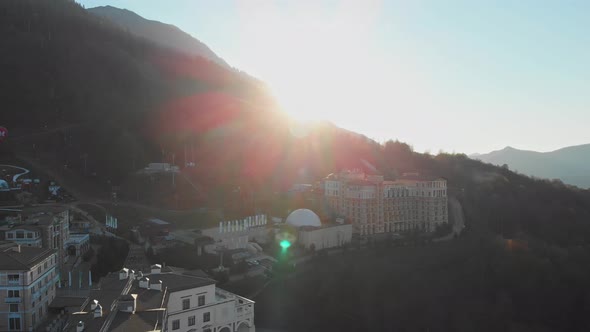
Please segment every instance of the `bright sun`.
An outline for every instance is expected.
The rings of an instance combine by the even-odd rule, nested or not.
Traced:
[[[379,106],[382,96],[386,95],[385,83],[379,70],[372,70],[371,66],[376,60],[370,50],[370,29],[378,10],[379,1],[349,1],[336,5],[328,5],[313,1],[300,1],[285,5],[269,2],[258,3],[259,7],[255,8],[256,15],[244,15],[245,35],[254,36],[254,42],[249,40],[249,47],[256,47],[257,57],[253,58],[263,79],[268,82],[276,97],[285,111],[296,120],[305,121],[325,120],[351,122],[362,113],[362,108]]]

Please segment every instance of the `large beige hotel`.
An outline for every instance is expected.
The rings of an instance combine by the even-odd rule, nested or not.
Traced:
[[[362,236],[383,233],[396,233],[414,230],[426,232],[433,232],[437,226],[448,222],[447,197],[447,184],[444,178],[426,178],[414,173],[408,174],[394,181],[385,181],[382,175],[372,174],[366,174],[361,171],[344,171],[337,174],[331,174],[325,178],[323,183],[324,195],[331,209],[337,214],[350,220],[353,225],[353,232]]]

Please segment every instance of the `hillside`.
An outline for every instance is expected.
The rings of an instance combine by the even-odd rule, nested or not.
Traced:
[[[175,26],[152,20],[146,19],[131,11],[110,6],[102,6],[87,9],[90,13],[107,19],[120,26],[133,35],[143,38],[161,46],[166,47],[192,55],[199,56],[210,60],[225,68],[230,68],[226,62],[216,54],[206,45],[197,39],[181,30]]]
[[[54,163],[79,170],[83,163],[80,156],[87,154],[88,171],[107,181],[119,181],[127,174],[151,161],[162,159],[158,129],[149,127],[160,115],[167,112],[166,105],[177,104],[194,96],[200,96],[191,106],[194,114],[215,114],[217,108],[229,112],[253,112],[247,105],[258,104],[257,114],[268,119],[273,117],[265,115],[273,102],[264,91],[265,87],[260,82],[220,66],[204,58],[176,52],[131,35],[109,21],[90,14],[74,2],[63,0],[50,1],[12,0],[0,2],[0,36],[3,42],[0,64],[4,74],[0,77],[0,95],[3,105],[2,124],[10,129],[10,138],[6,145],[14,144],[19,152],[33,153]]]
[[[588,191],[575,191],[547,181],[536,181],[501,168],[470,160],[461,155],[431,155],[414,153],[406,143],[392,142],[381,145],[361,135],[338,128],[328,123],[318,123],[308,129],[306,135],[294,135],[290,121],[275,108],[260,82],[251,80],[199,57],[188,57],[139,39],[92,15],[76,4],[65,0],[47,2],[11,0],[0,4],[0,33],[7,46],[0,59],[7,75],[0,76],[0,91],[8,113],[3,113],[2,122],[12,133],[5,146],[20,154],[34,156],[45,164],[65,167],[71,172],[91,177],[98,186],[123,185],[138,170],[149,162],[166,161],[184,165],[187,145],[199,167],[183,169],[183,173],[212,197],[217,197],[222,205],[224,196],[239,186],[253,192],[282,190],[299,181],[314,181],[341,168],[363,168],[365,160],[376,166],[390,179],[406,171],[418,171],[447,177],[454,191],[473,192],[464,198],[487,225],[510,236],[525,231],[553,242],[568,244],[567,233],[576,238],[590,232]],[[175,188],[152,188],[166,193]],[[492,219],[481,211],[495,211]],[[560,227],[553,231],[556,218],[560,219]],[[541,198],[552,201],[545,205]]]
[[[502,165],[506,164],[511,169],[527,175],[550,179],[560,179],[565,183],[577,186],[583,188],[590,188],[590,143],[585,145],[573,146],[564,148],[549,152],[540,152],[520,150],[509,147],[496,151],[485,154],[471,155],[472,158],[497,165]]]
[[[461,201],[467,222],[465,237],[437,248],[409,246],[393,261],[387,256],[397,248],[370,251],[371,258],[358,265],[346,260],[330,260],[322,267],[294,280],[311,287],[283,287],[256,304],[258,308],[293,307],[280,313],[293,330],[311,330],[302,325],[331,320],[335,311],[354,309],[365,317],[355,320],[360,330],[420,330],[463,331],[486,330],[541,331],[584,331],[590,327],[586,313],[590,305],[590,270],[587,263],[590,252],[590,191],[568,187],[557,181],[535,179],[460,155],[415,153],[407,143],[389,141],[383,145],[325,122],[313,125],[305,135],[293,135],[290,120],[280,112],[260,81],[247,78],[203,58],[183,54],[134,36],[107,20],[96,17],[71,1],[8,0],[0,2],[0,37],[4,46],[0,54],[0,95],[3,105],[0,121],[9,128],[11,135],[2,147],[2,157],[25,156],[68,177],[85,179],[96,186],[96,191],[109,195],[114,185],[124,186],[135,178],[133,174],[149,162],[166,161],[184,165],[187,145],[198,166],[181,171],[209,196],[208,206],[226,209],[236,188],[258,194],[273,193],[299,181],[313,181],[342,168],[364,167],[363,159],[374,165],[391,180],[407,170],[442,176],[449,181],[449,194]],[[149,189],[171,199],[185,194],[161,179],[148,179]],[[509,238],[527,243],[526,250],[514,251],[504,245]],[[260,316],[256,319],[268,322],[279,316]],[[287,297],[278,307],[274,295]],[[120,199],[135,200],[135,192]]]

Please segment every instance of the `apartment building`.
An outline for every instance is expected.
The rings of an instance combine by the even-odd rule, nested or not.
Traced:
[[[166,267],[156,264],[151,267],[150,273],[137,272],[126,268],[102,278],[97,288],[91,292],[89,300],[84,302],[76,315],[71,315],[64,331],[90,332],[98,331],[127,332],[131,331],[192,332],[254,332],[254,302],[245,298],[216,287],[214,280],[201,276],[193,275],[180,269]]]
[[[338,174],[331,174],[324,179],[324,196],[330,208],[337,214],[350,220],[353,225],[353,232],[362,236],[384,233],[396,233],[414,230],[428,232],[434,231],[437,226],[448,222],[447,182],[444,178],[425,177],[415,173],[407,174],[394,181],[385,181],[382,175],[376,174],[366,174],[361,171],[344,171]]]
[[[58,266],[62,266],[68,259],[68,255],[66,247],[69,242],[70,236],[69,224],[70,220],[70,212],[67,207],[55,206],[45,206],[30,208],[24,210],[21,219],[23,220],[22,224],[31,227],[35,227],[40,231],[42,243],[42,247],[50,249],[54,249],[58,251]],[[23,227],[19,225],[14,227]]]
[[[0,229],[4,231],[4,240],[10,241],[18,244],[23,246],[42,248],[42,239],[41,230],[38,226],[22,225],[17,225],[11,228],[7,227]]]
[[[3,241],[0,245],[0,331],[31,331],[40,325],[47,315],[49,305],[55,297],[58,277],[56,270],[57,254],[55,250],[45,248],[25,247],[13,242]]]

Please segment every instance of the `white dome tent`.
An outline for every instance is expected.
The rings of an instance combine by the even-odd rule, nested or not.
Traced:
[[[286,220],[286,224],[294,228],[293,241],[296,237],[296,242],[304,248],[310,250],[318,250],[343,246],[351,242],[352,234],[352,225],[349,223],[332,223],[330,222],[323,224],[317,214],[308,209],[299,209],[290,213]]]
[[[318,227],[322,226],[320,219],[317,214],[312,211],[308,209],[297,209],[289,214],[286,220],[286,223],[295,227],[311,226]]]

